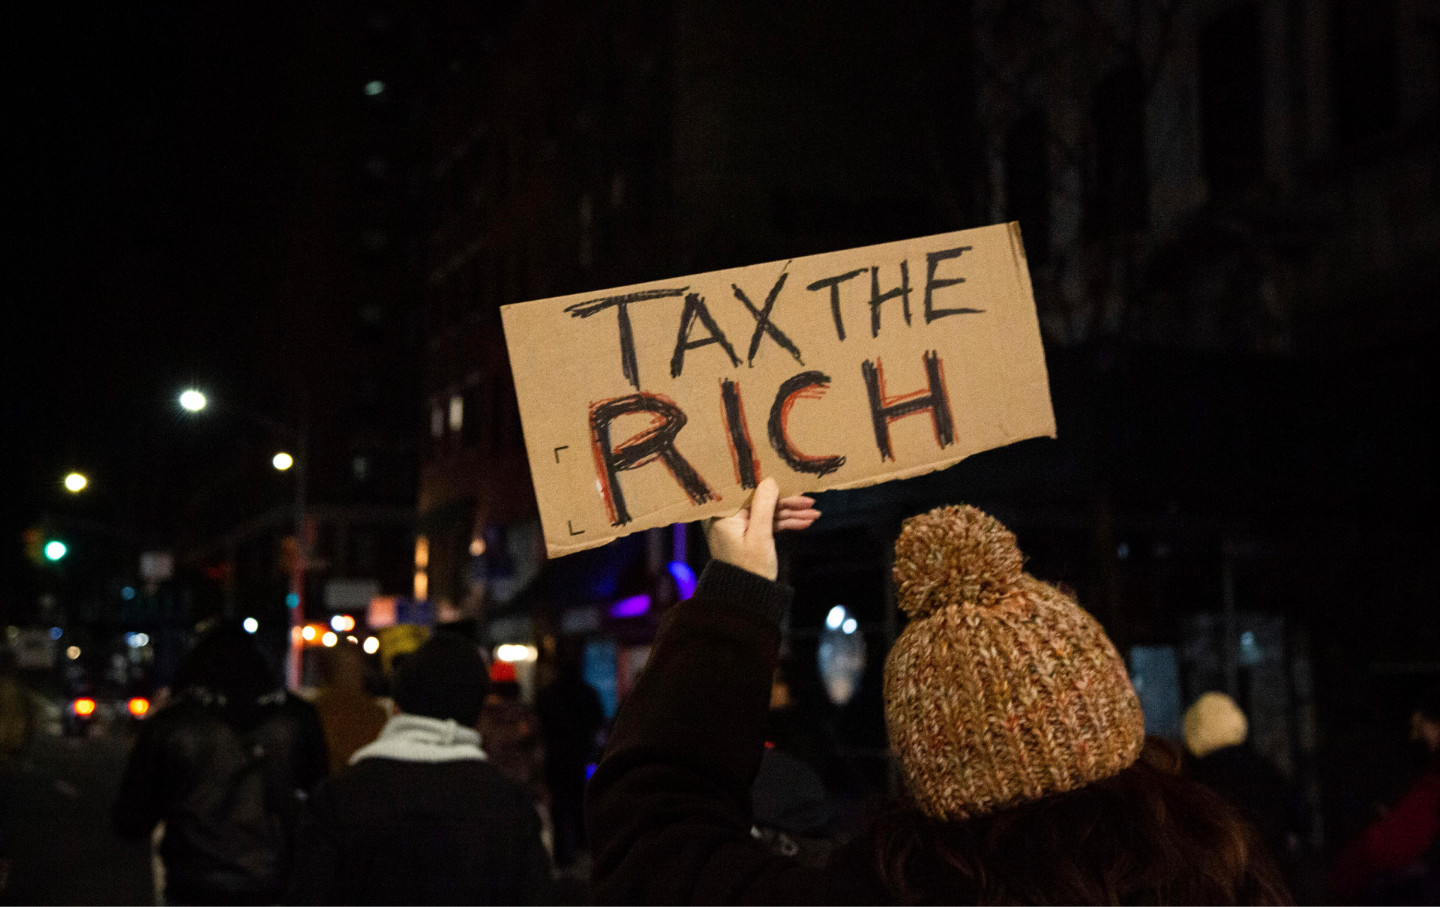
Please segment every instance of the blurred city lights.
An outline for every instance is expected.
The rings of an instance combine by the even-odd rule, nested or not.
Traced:
[[[651,604],[651,596],[642,594],[622,599],[610,607],[609,613],[612,618],[625,618],[641,616],[649,611]]]
[[[312,626],[306,625],[301,631],[301,635],[305,641],[313,641],[316,637],[317,633],[316,629]]]
[[[842,624],[840,629],[844,634],[849,635],[855,633],[858,627],[857,621],[853,618],[847,618]]]
[[[253,634],[257,632],[259,625],[257,620],[253,617],[246,617],[242,624],[244,630],[248,633]]]
[[[478,557],[483,555],[486,550],[486,545],[483,539],[479,537],[473,537],[469,546],[469,554],[473,557]]]
[[[182,408],[189,412],[199,412],[205,408],[207,404],[207,400],[204,394],[197,389],[190,388],[183,391],[179,396],[179,403]]]
[[[330,625],[332,629],[338,632],[348,632],[354,629],[356,622],[352,616],[346,615],[336,615],[331,618]]]
[[[74,701],[72,707],[75,714],[81,717],[88,717],[96,712],[96,702],[92,699],[85,696]]]
[[[386,91],[386,84],[380,80],[372,80],[365,85],[364,91],[367,96],[374,97],[381,95]]]
[[[77,472],[72,472],[64,477],[64,487],[69,491],[73,493],[77,493],[84,489],[88,484],[88,480],[86,476]]]
[[[59,640],[63,634],[61,627],[52,627],[50,630],[50,637],[54,640]]]
[[[842,605],[836,605],[830,609],[825,620],[825,626],[831,630],[839,630],[847,617],[846,610]]]
[[[67,657],[71,660],[78,660],[81,654],[81,649],[77,646],[71,645],[66,651]]]
[[[133,717],[140,718],[147,714],[150,709],[150,704],[148,700],[142,697],[134,697],[129,700],[127,704],[128,710]]]
[[[676,584],[680,600],[689,599],[693,594],[697,584],[697,578],[694,570],[688,563],[679,560],[669,562],[667,568]]]
[[[336,633],[327,631],[321,638],[322,645],[326,647],[334,647],[338,641],[338,637]]]
[[[272,464],[276,470],[285,471],[291,468],[294,464],[294,459],[289,453],[281,451],[275,454],[272,460]]]
[[[123,586],[120,592],[122,599],[129,601],[133,600],[136,596],[136,591],[134,586]]]
[[[127,633],[125,638],[127,646],[134,648],[142,648],[150,643],[150,637],[145,633]]]
[[[500,661],[507,662],[524,662],[535,661],[538,656],[538,651],[535,646],[520,644],[502,644],[495,649],[495,658]]]
[[[346,638],[347,641],[353,644],[359,644],[359,640],[356,636],[352,635],[347,635]]]
[[[61,560],[67,554],[68,550],[67,546],[62,542],[58,540],[53,540],[44,545],[44,554],[47,559],[53,562]]]
[[[377,637],[372,636],[365,638],[363,645],[364,651],[368,654],[374,654],[379,651],[380,644]]]

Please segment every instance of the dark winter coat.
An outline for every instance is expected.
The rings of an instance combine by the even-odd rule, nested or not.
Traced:
[[[146,721],[139,731],[112,813],[114,829],[123,837],[146,838],[161,820],[166,827],[160,851],[166,870],[166,899],[173,903],[275,903],[284,892],[290,871],[294,831],[305,794],[326,775],[327,763],[323,732],[311,705],[281,690],[261,701],[240,728],[226,720],[212,695],[193,689]]]
[[[780,637],[778,618],[791,593],[788,588],[717,561],[705,569],[694,597],[673,607],[666,615],[648,663],[617,716],[605,755],[587,789],[586,814],[593,856],[592,887],[601,903],[768,903],[801,904],[881,903],[888,899],[876,873],[873,843],[863,837],[835,852],[824,868],[812,868],[773,853],[752,836],[751,791],[764,751],[764,729]]]
[[[540,837],[540,818],[529,791],[505,777],[478,753],[478,733],[451,725],[450,746],[470,746],[474,758],[407,752],[392,745],[398,723],[445,725],[437,720],[402,715],[392,719],[376,743],[357,752],[355,764],[326,780],[310,798],[298,837],[297,870],[287,901],[308,904],[542,904],[552,897],[550,861]]]

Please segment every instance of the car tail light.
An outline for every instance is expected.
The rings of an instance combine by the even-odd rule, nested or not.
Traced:
[[[129,700],[127,706],[129,713],[136,718],[142,718],[147,714],[150,708],[150,702],[145,697],[134,697]]]
[[[72,709],[77,716],[84,717],[88,717],[95,713],[96,707],[96,703],[93,699],[86,697],[75,699],[72,705]]]

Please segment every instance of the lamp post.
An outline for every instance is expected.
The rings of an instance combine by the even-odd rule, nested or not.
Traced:
[[[259,424],[280,437],[293,437],[297,443],[294,455],[281,451],[273,457],[272,464],[277,471],[295,470],[295,491],[293,506],[295,549],[290,574],[290,587],[286,599],[289,629],[287,636],[286,683],[293,690],[301,685],[303,646],[301,631],[305,623],[306,574],[310,552],[310,529],[307,513],[308,454],[309,438],[308,406],[302,401],[299,430],[293,432],[280,422],[264,414],[242,409],[230,410]],[[210,402],[199,389],[188,388],[179,395],[179,403],[187,412],[198,413],[206,409]]]

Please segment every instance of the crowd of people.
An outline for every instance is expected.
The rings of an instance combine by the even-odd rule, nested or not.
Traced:
[[[1123,661],[1100,625],[1065,591],[1028,575],[1013,533],[975,507],[946,506],[907,520],[895,545],[894,580],[907,623],[883,665],[884,716],[904,795],[856,816],[841,816],[834,793],[850,780],[825,739],[797,710],[780,656],[782,617],[793,593],[780,578],[774,532],[806,528],[820,516],[810,497],[783,498],[767,479],[744,511],[706,524],[711,559],[693,596],[669,609],[646,666],[615,718],[598,768],[591,764],[605,715],[571,657],[529,704],[509,664],[489,664],[474,639],[441,631],[392,663],[383,706],[367,659],[354,647],[326,651],[320,688],[310,702],[286,690],[248,634],[227,626],[205,634],[178,669],[171,700],[138,731],[112,814],[122,836],[158,840],[166,904],[347,903],[1012,903],[1280,904],[1293,902],[1308,820],[1302,796],[1249,742],[1246,715],[1231,697],[1215,691],[1199,697],[1183,716],[1183,749],[1149,735]],[[1343,903],[1440,903],[1440,701],[1431,696],[1412,713],[1412,740],[1426,753],[1423,770],[1398,803],[1338,854],[1324,896]],[[22,743],[7,670],[0,775]]]

